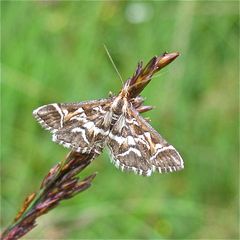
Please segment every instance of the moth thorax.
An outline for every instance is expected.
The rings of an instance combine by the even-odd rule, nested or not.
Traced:
[[[125,99],[121,98],[122,97],[117,97],[114,101],[112,105],[112,109],[113,113],[117,115],[121,115],[123,112],[126,104],[125,101],[126,103]]]

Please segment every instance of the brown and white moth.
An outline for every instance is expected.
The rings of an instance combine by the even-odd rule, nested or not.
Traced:
[[[112,161],[116,167],[122,170],[131,171],[140,175],[150,176],[152,172],[157,171],[161,173],[177,171],[184,168],[183,160],[175,148],[162,138],[160,134],[151,127],[147,120],[146,120],[139,114],[151,110],[152,106],[143,106],[144,100],[139,94],[150,81],[153,74],[173,61],[179,54],[177,53],[165,53],[160,56],[152,58],[148,64],[143,68],[142,62],[140,62],[134,75],[126,81],[122,89],[118,95],[104,99],[75,103],[55,103],[42,106],[33,111],[33,115],[43,127],[51,132],[53,141],[73,150],[82,153],[94,153],[95,157],[99,155],[106,145],[109,150]]]

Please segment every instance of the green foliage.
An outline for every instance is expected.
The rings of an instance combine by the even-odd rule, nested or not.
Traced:
[[[25,196],[36,189],[47,171],[57,162],[64,158],[68,151],[51,142],[50,134],[42,130],[31,115],[32,110],[44,104],[55,102],[71,102],[101,98],[107,96],[110,90],[116,93],[120,90],[121,84],[103,48],[105,43],[124,79],[132,75],[138,60],[146,60],[165,51],[179,51],[182,55],[169,66],[161,72],[160,76],[152,81],[142,94],[147,98],[146,103],[157,107],[147,115],[152,118],[152,125],[171,143],[179,150],[185,161],[185,168],[182,172],[163,175],[157,174],[149,178],[142,177],[120,172],[110,163],[109,158],[105,153],[94,161],[86,170],[86,175],[95,171],[99,172],[92,187],[87,191],[63,204],[48,215],[40,219],[38,228],[28,235],[29,238],[87,238],[91,239],[122,238],[146,239],[155,238],[222,238],[231,239],[238,237],[237,209],[238,201],[237,181],[238,177],[238,82],[238,50],[239,22],[237,1],[205,2],[200,1],[146,2],[121,1],[83,2],[38,1],[28,2],[4,1],[2,5],[2,87],[1,156],[3,161],[2,178],[2,227],[11,221]]]

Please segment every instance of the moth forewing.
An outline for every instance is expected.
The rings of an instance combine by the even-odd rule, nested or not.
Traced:
[[[125,114],[125,120],[126,124],[120,131],[117,124],[114,126],[107,139],[107,144],[110,150],[110,154],[112,158],[114,165],[123,170],[132,171],[136,173],[141,175],[145,175],[149,176],[152,172],[157,171],[161,173],[164,172],[169,172],[181,170],[183,167],[183,161],[181,157],[174,147],[168,144],[139,114],[133,107],[129,107],[127,116]]]
[[[65,104],[56,104],[56,103],[43,106],[35,110],[33,113],[34,116],[38,121],[45,129],[50,130],[53,135],[52,140],[68,148],[70,148],[78,152],[87,153],[93,151],[98,154],[101,153],[102,149],[104,146],[105,139],[109,132],[109,126],[104,126],[103,124],[104,118],[109,111],[112,102],[112,98],[108,98],[110,99],[105,99],[86,102],[75,103]]]

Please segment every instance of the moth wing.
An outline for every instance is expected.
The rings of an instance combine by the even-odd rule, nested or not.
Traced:
[[[183,161],[177,150],[172,145],[168,144],[166,140],[162,138],[160,134],[152,128],[150,124],[133,108],[129,107],[125,116],[122,115],[115,124],[107,139],[107,145],[110,150],[110,154],[112,158],[112,162],[119,168],[123,170],[132,171],[137,174],[150,176],[154,171],[167,172],[177,171],[183,169]]]
[[[109,111],[112,102],[112,98],[99,100],[76,103],[59,104],[57,103],[45,105],[40,107],[33,111],[33,115],[42,126],[44,128],[48,130],[52,133],[52,140],[66,147],[82,153],[86,153],[90,152],[94,150],[96,154],[100,154],[104,146],[105,139],[109,132],[109,127],[103,124],[106,113]]]

